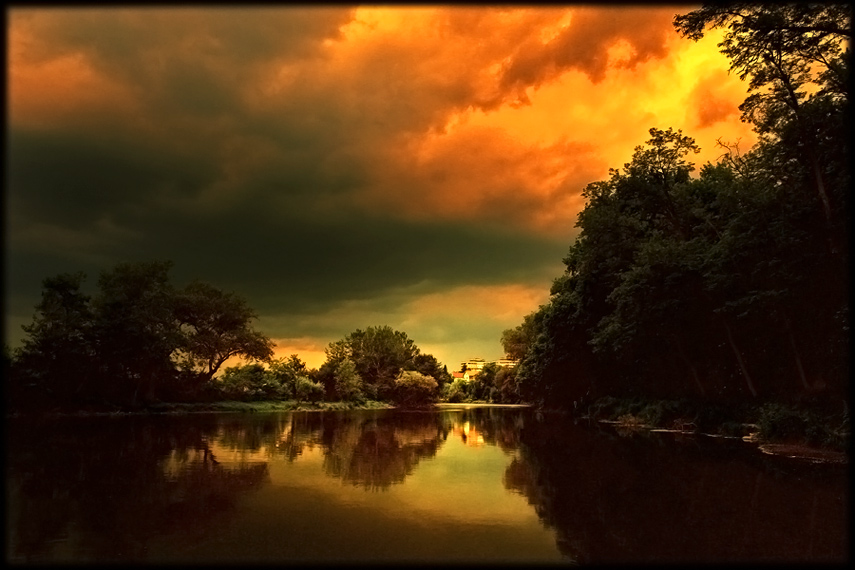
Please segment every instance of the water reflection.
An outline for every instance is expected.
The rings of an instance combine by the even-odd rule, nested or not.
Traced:
[[[166,533],[179,533],[189,538],[205,529],[200,520],[210,524],[228,515],[240,494],[264,482],[267,475],[267,464],[221,466],[212,455],[207,442],[218,431],[216,421],[200,421],[178,426],[171,422],[160,422],[147,419],[119,420],[100,419],[92,421],[52,422],[45,425],[19,422],[9,427],[11,432],[7,440],[7,559],[14,562],[35,562],[54,559],[85,561],[108,561],[145,558],[145,544],[151,537]]]
[[[531,422],[521,433],[520,457],[507,466],[505,484],[526,496],[543,520],[556,530],[558,546],[566,556],[580,563],[696,562],[802,562],[837,563],[846,561],[848,550],[847,511],[848,478],[845,467],[806,464],[765,456],[739,442],[653,435],[629,438],[606,429],[592,437],[591,430],[576,429],[557,417],[548,422]]]
[[[12,562],[161,561],[406,560],[574,561],[583,563],[644,562],[841,562],[847,555],[846,468],[796,464],[761,454],[739,443],[653,436],[619,437],[613,429],[574,425],[563,417],[523,409],[463,408],[425,412],[369,411],[78,419],[39,423],[13,422],[7,431],[7,560]]]

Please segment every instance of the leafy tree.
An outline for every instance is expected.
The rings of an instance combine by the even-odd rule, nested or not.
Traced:
[[[44,280],[43,295],[32,324],[23,327],[27,335],[21,348],[16,351],[12,368],[16,386],[29,388],[66,405],[78,405],[86,402],[97,403],[132,404],[166,398],[186,397],[214,374],[228,357],[239,356],[263,360],[272,354],[270,339],[250,328],[249,322],[255,315],[239,297],[197,282],[177,291],[169,282],[170,261],[143,263],[122,263],[100,274],[97,294],[91,298],[80,291],[84,274],[64,274]]]
[[[363,388],[364,384],[362,379],[357,370],[355,363],[349,358],[345,358],[336,364],[334,373],[335,391],[339,398],[344,401],[359,401],[364,397]]]
[[[287,358],[282,358],[272,361],[268,370],[268,374],[272,375],[281,386],[284,396],[295,399],[299,402],[306,401],[318,401],[323,399],[324,387],[322,383],[313,381],[310,377],[311,373],[305,362],[301,360],[296,353]]]
[[[395,330],[388,326],[378,326],[365,329],[358,329],[340,340],[329,344],[325,349],[326,360],[318,372],[319,379],[325,384],[328,396],[333,397],[339,392],[336,379],[339,365],[346,360],[350,360],[362,383],[360,388],[366,397],[373,399],[388,400],[393,398],[396,380],[402,371],[416,371],[433,378],[441,386],[450,381],[450,376],[433,355],[423,354],[413,341],[403,332]]]
[[[196,372],[196,382],[201,383],[208,382],[227,360],[236,356],[259,361],[269,361],[273,354],[273,343],[269,338],[252,328],[251,321],[257,318],[257,314],[237,294],[224,292],[204,282],[193,281],[175,296],[175,317],[179,323],[182,339],[175,356],[180,369]]]
[[[740,106],[744,120],[753,123],[758,133],[784,139],[793,136],[800,149],[796,157],[811,172],[810,183],[819,198],[828,229],[832,234],[832,251],[838,247],[839,236],[834,235],[834,228],[837,224],[833,194],[828,191],[825,171],[828,166],[821,151],[823,123],[828,123],[828,113],[839,115],[843,106],[848,105],[848,65],[852,35],[850,6],[843,4],[705,4],[701,9],[675,17],[674,25],[683,36],[695,40],[702,38],[707,27],[727,29],[724,40],[718,45],[731,62],[731,70],[738,72],[741,79],[749,79],[748,88],[750,94]]]
[[[841,88],[848,75],[850,13],[837,5],[709,5],[676,19],[675,25],[685,36],[698,40],[706,27],[728,27],[721,47],[743,79],[749,79],[749,96],[741,107],[744,120],[753,122],[761,141],[743,155],[736,144],[720,143],[727,151],[717,165],[706,164],[695,179],[688,157],[698,151],[694,141],[679,131],[652,129],[646,146],[639,146],[623,170],[611,170],[608,179],[589,184],[582,193],[588,202],[578,218],[579,234],[564,261],[568,270],[552,284],[550,301],[501,337],[507,353],[522,357],[513,375],[520,394],[526,400],[563,406],[597,394],[677,395],[710,398],[841,396],[847,375],[848,289],[848,188],[850,180],[848,91]]]
[[[434,379],[437,385],[440,391],[446,383],[450,382],[452,378],[446,367],[439,362],[434,355],[419,352],[413,359],[413,370]]]
[[[71,274],[67,273],[43,280],[42,300],[36,307],[36,313],[32,323],[22,327],[26,334],[22,347],[15,350],[10,360],[11,390],[9,394],[14,403],[22,403],[21,398],[47,397],[58,402],[86,393],[97,380],[97,366],[93,334],[94,318],[90,305],[90,298],[79,290],[85,277],[82,273]]]
[[[525,316],[522,323],[516,327],[503,331],[500,341],[502,345],[507,358],[518,360],[524,357],[531,345],[534,341],[541,324],[535,320],[540,313],[535,312]]]
[[[444,387],[443,398],[450,403],[458,403],[471,400],[468,388],[468,384],[461,379],[460,378],[452,380],[454,381]]]
[[[259,362],[250,364],[227,367],[219,380],[214,380],[223,398],[230,400],[249,401],[279,399],[283,398],[283,387]]]
[[[393,395],[393,400],[396,404],[404,406],[423,406],[436,401],[438,394],[439,386],[434,378],[416,371],[402,371],[395,381],[395,385]]]
[[[172,353],[181,342],[181,332],[174,316],[175,294],[167,276],[172,262],[122,263],[109,270],[102,272],[98,280],[99,294],[92,300],[95,316],[95,334],[104,374],[114,380],[112,396],[130,403],[136,403],[138,399],[153,400],[164,384],[174,377],[174,366],[171,360]]]

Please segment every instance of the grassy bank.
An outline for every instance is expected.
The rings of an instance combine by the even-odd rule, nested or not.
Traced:
[[[594,401],[582,412],[583,416],[594,420],[614,422],[628,426],[677,430],[685,432],[700,433],[730,437],[752,437],[761,442],[772,443],[796,443],[840,451],[846,451],[849,445],[850,427],[848,410],[843,402],[836,411],[814,403],[789,404],[774,402],[761,404],[729,405],[713,404],[688,400],[656,400],[652,399],[603,397]]]
[[[393,408],[393,405],[383,402],[369,400],[361,403],[341,402],[299,402],[295,400],[274,400],[272,401],[254,401],[250,402],[234,401],[199,402],[161,402],[133,408],[123,408],[105,405],[76,410],[45,409],[35,412],[7,414],[7,417],[32,416],[85,416],[147,414],[176,414],[228,412],[237,413],[258,413],[288,411],[322,411],[368,409],[384,409]]]
[[[159,403],[148,406],[147,411],[154,413],[188,413],[211,412],[242,412],[257,413],[281,411],[313,411],[392,408],[392,404],[376,401],[367,401],[362,403],[340,402],[299,402],[295,400],[276,400],[272,401],[255,401],[251,402],[231,401],[224,401],[204,403]]]

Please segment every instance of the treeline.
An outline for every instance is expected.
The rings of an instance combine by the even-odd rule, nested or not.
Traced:
[[[257,314],[237,294],[225,292],[201,281],[195,281],[182,288],[175,288],[169,281],[170,262],[122,263],[100,274],[95,295],[91,297],[82,291],[84,273],[62,274],[44,280],[42,296],[32,323],[23,327],[26,335],[21,346],[5,356],[7,405],[12,409],[45,408],[70,408],[107,404],[134,406],[153,401],[187,401],[201,397],[222,365],[232,357],[269,361],[273,354],[273,342],[251,326]]]
[[[440,400],[447,391],[451,377],[446,368],[432,355],[423,353],[407,334],[387,326],[377,326],[356,330],[325,347],[326,361],[317,369],[310,368],[296,354],[289,357],[271,360],[264,365],[258,362],[226,368],[223,375],[211,384],[212,398],[241,401],[294,400],[300,402],[315,402],[326,401],[347,402],[359,405],[371,401],[385,402],[408,407],[425,406]]]
[[[122,263],[100,274],[94,297],[83,293],[84,273],[62,274],[43,280],[42,298],[31,324],[23,326],[26,335],[21,346],[4,354],[5,394],[9,411],[29,411],[107,407],[133,408],[159,402],[184,402],[290,400],[301,402],[338,401],[361,403],[371,400],[410,406],[426,405],[441,398],[452,377],[445,367],[431,354],[424,354],[406,334],[386,326],[359,329],[326,347],[327,361],[318,369],[311,369],[296,355],[275,360],[272,340],[252,327],[257,315],[238,294],[225,292],[199,280],[178,289],[169,281],[170,262],[158,262]],[[236,356],[249,363],[223,367]]]
[[[706,163],[695,178],[689,157],[700,149],[679,130],[652,128],[646,146],[639,146],[623,169],[611,169],[609,179],[589,184],[582,195],[588,200],[576,223],[580,231],[564,261],[567,271],[552,284],[550,301],[501,336],[508,357],[521,359],[515,379],[523,398],[553,406],[570,406],[584,398],[606,395],[734,401],[827,397],[846,398],[849,346],[848,265],[849,253],[850,121],[848,81],[852,17],[847,6],[794,4],[782,5],[713,5],[675,17],[675,28],[684,36],[697,41],[710,26],[726,29],[721,51],[731,59],[731,70],[748,80],[749,95],[740,108],[743,120],[752,123],[760,141],[744,154],[737,145],[720,141],[724,154],[717,164]]]

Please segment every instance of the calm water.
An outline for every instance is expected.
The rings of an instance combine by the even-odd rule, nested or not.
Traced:
[[[842,562],[848,559],[848,483],[846,467],[808,464],[763,455],[741,441],[669,437],[665,434],[627,435],[520,408],[460,407],[427,412],[379,411],[312,412],[69,419],[35,423],[18,420],[7,424],[6,561],[21,563],[114,561],[169,563],[320,561],[635,563],[656,562]]]

